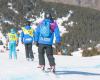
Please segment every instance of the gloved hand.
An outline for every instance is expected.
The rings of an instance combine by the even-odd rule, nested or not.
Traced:
[[[58,52],[60,52],[61,43],[56,43],[56,47]]]
[[[35,44],[38,48],[39,44],[38,41],[37,43],[36,41]]]

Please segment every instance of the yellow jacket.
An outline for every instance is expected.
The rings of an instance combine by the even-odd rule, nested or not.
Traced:
[[[10,41],[17,41],[18,39],[17,35],[15,34],[17,33],[12,34],[14,33],[8,33],[9,42]]]

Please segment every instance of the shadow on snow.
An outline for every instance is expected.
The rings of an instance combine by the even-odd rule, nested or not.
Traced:
[[[76,74],[80,75],[91,76],[91,75],[94,76],[100,76],[100,74],[98,73],[92,73],[88,72],[76,71],[56,71],[56,73],[54,74],[59,75],[65,75]]]

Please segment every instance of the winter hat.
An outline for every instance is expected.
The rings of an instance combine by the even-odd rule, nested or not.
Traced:
[[[15,31],[13,28],[11,29],[10,30],[11,33],[15,33]]]
[[[50,19],[52,23],[53,22],[54,22],[53,18],[51,14],[52,13],[45,13],[45,19]]]

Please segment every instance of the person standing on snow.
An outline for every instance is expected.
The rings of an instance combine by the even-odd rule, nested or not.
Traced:
[[[9,41],[9,59],[12,59],[12,54],[14,57],[14,59],[17,59],[16,48],[16,47],[18,43],[18,37],[14,29],[11,29],[9,34],[8,32],[7,45]]]
[[[29,60],[33,61],[34,59],[33,51],[32,50],[32,46],[34,39],[34,31],[31,27],[31,23],[32,22],[28,21],[27,20],[26,25],[25,27],[22,27],[21,38],[22,45],[23,43],[25,46],[26,58],[29,62]]]
[[[38,25],[40,26],[37,26],[35,34],[35,42],[38,47],[39,59],[39,67],[37,68],[41,68],[43,71],[45,68],[45,56],[44,58],[45,51],[49,62],[49,63],[51,71],[55,72],[55,60],[53,56],[53,48],[52,48],[54,37],[54,33],[56,38],[56,42],[59,46],[61,42],[61,39],[59,29],[57,24],[53,19],[50,13],[46,13],[48,14],[45,14],[45,19]]]

